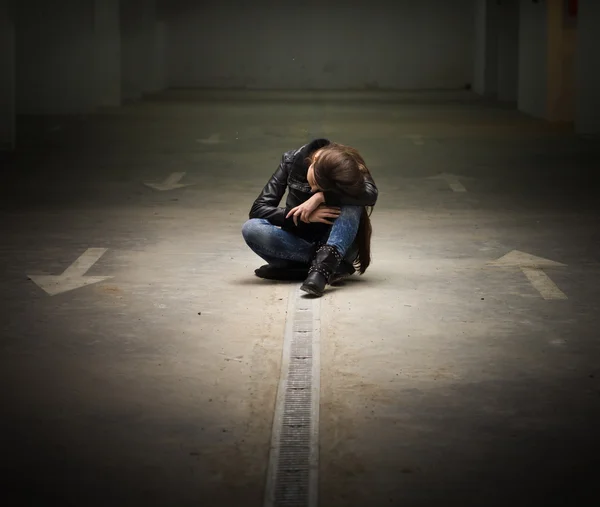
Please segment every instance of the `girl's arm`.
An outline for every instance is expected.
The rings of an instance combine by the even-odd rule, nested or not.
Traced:
[[[372,178],[367,176],[365,179],[365,184],[363,192],[359,195],[354,197],[338,192],[329,191],[324,192],[326,204],[339,205],[373,206],[376,204],[378,196],[378,190]]]
[[[286,219],[286,215],[289,210],[285,208],[278,207],[287,187],[287,182],[289,170],[289,161],[285,154],[284,154],[278,168],[269,180],[259,195],[254,202],[249,213],[249,218],[264,218],[274,225],[279,226],[287,226],[294,225],[293,218]]]

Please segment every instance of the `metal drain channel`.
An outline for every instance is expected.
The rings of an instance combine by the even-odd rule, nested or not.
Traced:
[[[318,439],[319,417],[320,367],[320,298],[307,299],[301,298],[300,286],[294,286],[290,294],[283,347],[281,371],[274,416],[264,507],[318,507]]]

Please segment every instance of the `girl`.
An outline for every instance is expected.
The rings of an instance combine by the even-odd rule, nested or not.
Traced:
[[[332,284],[358,271],[363,275],[370,263],[371,224],[367,207],[373,207],[377,201],[378,191],[361,155],[353,148],[321,139],[317,139],[301,148],[284,153],[280,165],[255,201],[249,213],[249,219],[242,228],[243,237],[250,248],[269,263],[255,270],[255,274],[261,278],[285,280],[305,279],[300,289],[314,296],[321,296],[327,283]],[[278,207],[287,187],[288,193],[285,208]]]

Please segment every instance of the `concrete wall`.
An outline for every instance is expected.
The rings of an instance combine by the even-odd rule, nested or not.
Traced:
[[[480,95],[485,95],[485,78],[486,56],[486,22],[488,9],[487,8],[487,0],[474,0],[474,5],[473,22],[474,20],[473,49],[474,66],[473,75],[473,90]]]
[[[547,114],[547,70],[548,66],[547,49],[548,24],[547,19],[547,6],[545,1],[535,3],[530,0],[520,0],[519,11],[519,55],[518,78],[518,109],[535,117],[545,118]]]
[[[96,105],[101,106],[117,106],[121,104],[121,44],[119,10],[119,0],[95,0],[94,9],[95,52],[94,57],[97,92]]]
[[[172,0],[168,8],[169,42],[168,46],[169,84],[175,87],[239,87],[273,89],[341,89],[390,88],[401,89],[460,88],[473,81],[473,0],[395,0],[373,0],[369,2],[306,0],[302,2],[277,2],[273,0],[246,2],[239,0]]]
[[[592,135],[596,136],[600,135],[600,52],[598,42],[600,31],[600,2],[596,0],[579,0],[579,7],[577,33],[576,66],[576,87],[577,93],[575,119],[576,131],[580,134]]]
[[[46,0],[17,0],[16,4],[17,84],[17,113],[40,114],[60,114],[83,113],[90,111],[95,107],[97,98],[96,76],[94,66],[94,4],[92,0],[59,0],[51,3]]]
[[[156,24],[155,29],[155,46],[154,56],[152,60],[154,73],[152,83],[153,87],[153,91],[158,91],[167,88],[167,55],[166,51],[167,39],[167,27],[166,22],[159,19]]]
[[[145,93],[154,92],[164,88],[164,71],[157,62],[156,56],[165,51],[160,47],[161,41],[160,24],[157,15],[157,0],[121,0],[120,12],[121,16],[121,50],[122,96],[124,100],[136,100],[141,98]],[[164,36],[162,42],[164,46]]]
[[[15,49],[13,5],[12,0],[0,0],[0,151],[13,150],[15,143]]]
[[[498,26],[497,61],[498,65],[497,78],[497,98],[502,101],[511,102],[517,102],[518,96],[519,40],[519,0],[503,0],[497,9],[498,21]]]
[[[558,120],[565,121],[574,121],[575,117],[576,99],[577,92],[576,83],[576,63],[577,41],[577,28],[572,26],[564,29],[562,34],[563,40],[561,56],[562,64],[561,87],[556,103],[556,114]]]
[[[173,0],[156,0],[157,4],[156,13],[155,42],[154,73],[155,71],[155,86],[158,90],[162,90],[168,87],[168,42],[169,32],[168,21],[169,6]]]
[[[574,59],[576,39],[576,27],[567,23],[565,4],[564,0],[546,0],[547,4],[548,34],[548,98],[546,118],[553,121],[572,121],[574,117],[575,73]]]
[[[164,89],[164,29],[157,25],[156,0],[58,0],[51,2],[44,0],[17,0],[17,66],[18,112],[25,114],[67,114],[88,113],[100,106],[119,106],[123,100],[140,98],[143,93]]]
[[[120,5],[121,60],[121,93],[123,100],[136,100],[141,98],[144,86],[143,70],[144,60],[144,23],[143,0],[121,0]]]
[[[518,106],[520,110],[533,116],[553,121],[573,121],[576,91],[575,86],[575,56],[577,40],[577,24],[569,22],[566,16],[566,5],[564,0],[547,0],[535,3],[528,0],[521,0],[520,7],[519,46],[519,81]]]
[[[474,5],[474,41],[473,45],[474,55],[474,63],[473,90],[477,93],[487,96],[495,96],[497,92],[498,80],[498,8],[496,0],[475,0]]]

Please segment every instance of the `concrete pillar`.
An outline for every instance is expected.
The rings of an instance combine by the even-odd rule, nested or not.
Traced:
[[[156,31],[157,29],[156,41],[155,76],[157,89],[162,90],[166,89],[169,85],[167,52],[168,44],[168,39],[169,21],[170,10],[173,6],[177,7],[177,3],[172,1],[162,0],[157,0],[157,20]]]
[[[517,102],[518,94],[519,38],[519,0],[502,0],[498,8],[498,70],[497,75],[498,79],[497,88],[499,100],[509,102]]]
[[[16,0],[16,54],[17,112],[28,114],[69,114],[88,113],[94,109],[97,99],[96,75],[94,65],[95,42],[94,29],[94,0],[58,0],[51,2],[44,0]]]
[[[498,9],[497,0],[475,0],[474,17],[475,29],[473,89],[477,94],[488,96],[494,96],[497,94],[498,76]]]
[[[523,112],[535,117],[546,118],[547,108],[547,9],[546,2],[533,2],[529,0],[520,0],[519,11],[519,54],[518,77],[518,109]]]
[[[564,0],[547,0],[536,2],[529,0],[521,0],[520,5],[519,38],[519,78],[518,107],[521,111],[536,117],[552,121],[572,121],[574,116],[575,76],[575,63],[574,58],[576,43],[576,25],[568,22]]]
[[[16,133],[15,124],[15,43],[14,18],[14,6],[12,0],[0,0],[0,151],[12,151],[15,146]]]
[[[125,100],[138,100],[146,93],[154,92],[162,89],[158,77],[157,64],[155,59],[157,54],[157,0],[121,0],[122,67],[122,95]]]
[[[547,113],[546,118],[552,121],[574,121],[575,75],[576,24],[568,20],[566,5],[564,0],[546,0],[548,12],[548,46],[547,50],[548,66],[548,82]]]
[[[121,44],[119,10],[119,0],[95,0],[94,9],[95,54],[94,53],[96,92],[96,105],[101,106],[119,106],[121,102]]]
[[[596,0],[580,0],[577,24],[576,71],[576,103],[575,124],[576,132],[580,134],[596,136],[600,135],[600,52],[598,43],[600,39],[600,2]]]
[[[161,19],[159,19],[156,24],[155,48],[154,67],[154,77],[153,84],[155,92],[165,89],[167,86],[167,62],[166,58],[167,40],[167,25],[165,21]]]

